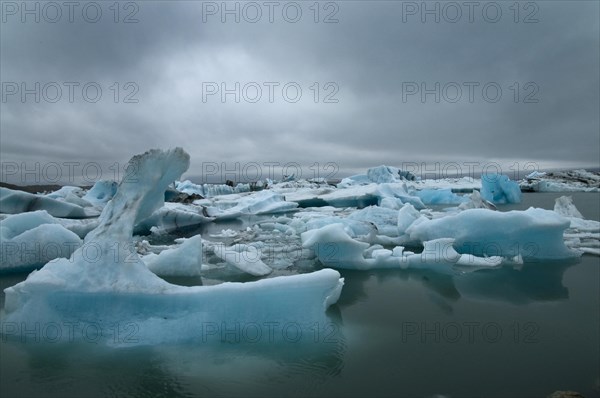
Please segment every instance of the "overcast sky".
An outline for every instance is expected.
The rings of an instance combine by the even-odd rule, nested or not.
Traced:
[[[133,155],[151,148],[183,147],[193,158],[187,175],[199,180],[214,176],[240,180],[247,177],[290,174],[298,163],[303,177],[342,177],[382,163],[440,174],[460,166],[466,174],[470,167],[478,171],[497,161],[503,168],[600,166],[599,85],[599,3],[595,1],[569,1],[507,2],[427,2],[375,1],[300,2],[228,2],[224,11],[222,2],[176,1],[102,3],[31,2],[2,2],[0,67],[2,86],[0,151],[3,181],[34,182],[14,167],[23,163],[30,171],[53,180],[59,164],[61,176],[92,179],[100,172],[107,179]]]

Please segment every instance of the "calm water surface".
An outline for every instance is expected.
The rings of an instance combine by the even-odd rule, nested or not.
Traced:
[[[454,277],[403,271],[343,272],[345,286],[338,304],[329,309],[329,323],[314,331],[314,339],[302,343],[284,342],[277,344],[240,342],[108,348],[88,342],[68,344],[34,344],[2,339],[0,343],[0,396],[40,397],[44,396],[65,397],[157,396],[172,397],[216,396],[357,396],[430,397],[438,394],[455,397],[543,397],[556,390],[576,390],[588,397],[600,396],[600,258],[585,255],[576,263],[529,264],[518,270],[509,267]],[[572,194],[575,204],[586,218],[598,220],[600,216],[600,194]],[[530,206],[552,208],[557,194],[527,193],[523,203],[500,209],[524,209]],[[23,280],[26,274],[0,277],[0,287],[5,288]]]

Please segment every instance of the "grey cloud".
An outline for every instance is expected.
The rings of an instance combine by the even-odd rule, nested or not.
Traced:
[[[191,175],[200,174],[202,162],[296,162],[306,165],[335,161],[344,175],[381,163],[506,160],[524,162],[533,161],[545,166],[600,165],[598,2],[537,2],[539,23],[527,24],[513,21],[507,3],[499,3],[504,13],[499,23],[488,23],[478,15],[473,23],[421,23],[416,16],[402,22],[402,2],[355,2],[337,2],[339,24],[313,23],[309,3],[300,3],[305,13],[300,23],[286,23],[278,13],[273,24],[263,19],[258,23],[221,23],[216,15],[202,21],[202,2],[137,2],[139,24],[114,23],[108,11],[97,25],[80,20],[73,23],[21,23],[10,18],[1,24],[1,82],[97,82],[103,89],[101,101],[90,103],[78,98],[71,104],[65,94],[58,103],[20,101],[13,96],[1,104],[0,137],[2,161],[81,161],[124,162],[132,155],[153,147],[184,146],[193,156]],[[223,104],[217,94],[203,101],[202,90],[205,82],[233,84],[278,82],[276,101],[269,104],[265,85],[259,103],[234,102],[231,94]],[[442,97],[438,104],[430,93],[423,104],[419,95],[402,96],[410,82],[430,87],[456,82],[463,88],[461,100],[453,104]],[[280,89],[287,82],[296,82],[302,87],[302,99],[295,104],[284,101]],[[481,87],[491,81],[502,88],[502,97],[496,104],[482,98]],[[337,84],[336,103],[323,103],[326,82]],[[137,103],[123,103],[126,82],[135,83]],[[465,82],[476,82],[475,99],[470,104]],[[319,103],[313,101],[312,83],[320,82]],[[522,103],[535,88],[537,103]],[[519,101],[514,103],[514,82],[519,82]],[[119,89],[119,102],[113,102],[115,81]]]

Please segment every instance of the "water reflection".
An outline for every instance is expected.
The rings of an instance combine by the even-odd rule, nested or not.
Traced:
[[[455,286],[462,296],[473,299],[499,301],[515,304],[525,304],[535,302],[545,302],[569,299],[569,291],[563,284],[563,276],[566,270],[576,264],[577,260],[571,262],[539,263],[526,264],[520,268],[510,267],[509,266],[491,270],[482,270],[454,278]]]
[[[380,283],[384,281],[389,282],[398,281],[400,288],[404,285],[417,282],[429,291],[428,297],[445,313],[452,313],[453,304],[462,299],[494,301],[508,303],[517,305],[535,302],[564,300],[569,298],[569,290],[562,284],[564,272],[568,269],[579,262],[576,260],[568,262],[554,262],[525,264],[521,266],[504,266],[492,269],[485,269],[463,274],[448,275],[426,270],[383,270],[361,271],[341,270],[342,275],[345,279],[345,284],[338,305],[341,309],[368,300],[369,296],[369,283],[374,282]]]
[[[221,395],[228,396],[245,395],[290,395],[290,387],[297,395],[306,395],[318,390],[325,384],[340,374],[343,368],[346,343],[342,329],[336,325],[329,330],[314,331],[314,337],[298,343],[293,342],[274,344],[260,342],[256,344],[223,342],[215,344],[188,344],[114,348],[83,342],[64,344],[26,344],[9,339],[2,342],[2,396],[38,396],[42,392],[47,396],[78,396],[187,397],[201,395]],[[21,370],[14,372],[6,369],[14,367]]]

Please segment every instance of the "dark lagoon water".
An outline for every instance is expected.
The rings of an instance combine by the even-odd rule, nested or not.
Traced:
[[[34,343],[2,338],[0,342],[0,397],[123,397],[270,396],[515,397],[543,397],[557,390],[575,390],[587,397],[600,397],[600,258],[584,254],[580,261],[569,263],[538,263],[525,265],[522,269],[506,268],[455,276],[403,271],[341,271],[346,281],[339,302],[328,311],[328,323],[317,325],[309,338],[297,343],[289,339],[274,345],[264,338],[256,340],[247,338],[191,344],[109,348],[89,341],[68,344]],[[572,194],[575,204],[586,218],[598,220],[600,216],[600,194]],[[552,208],[557,194],[525,193],[523,203],[499,209],[524,209],[530,206]],[[25,279],[26,275],[0,276],[0,287],[5,288]]]

